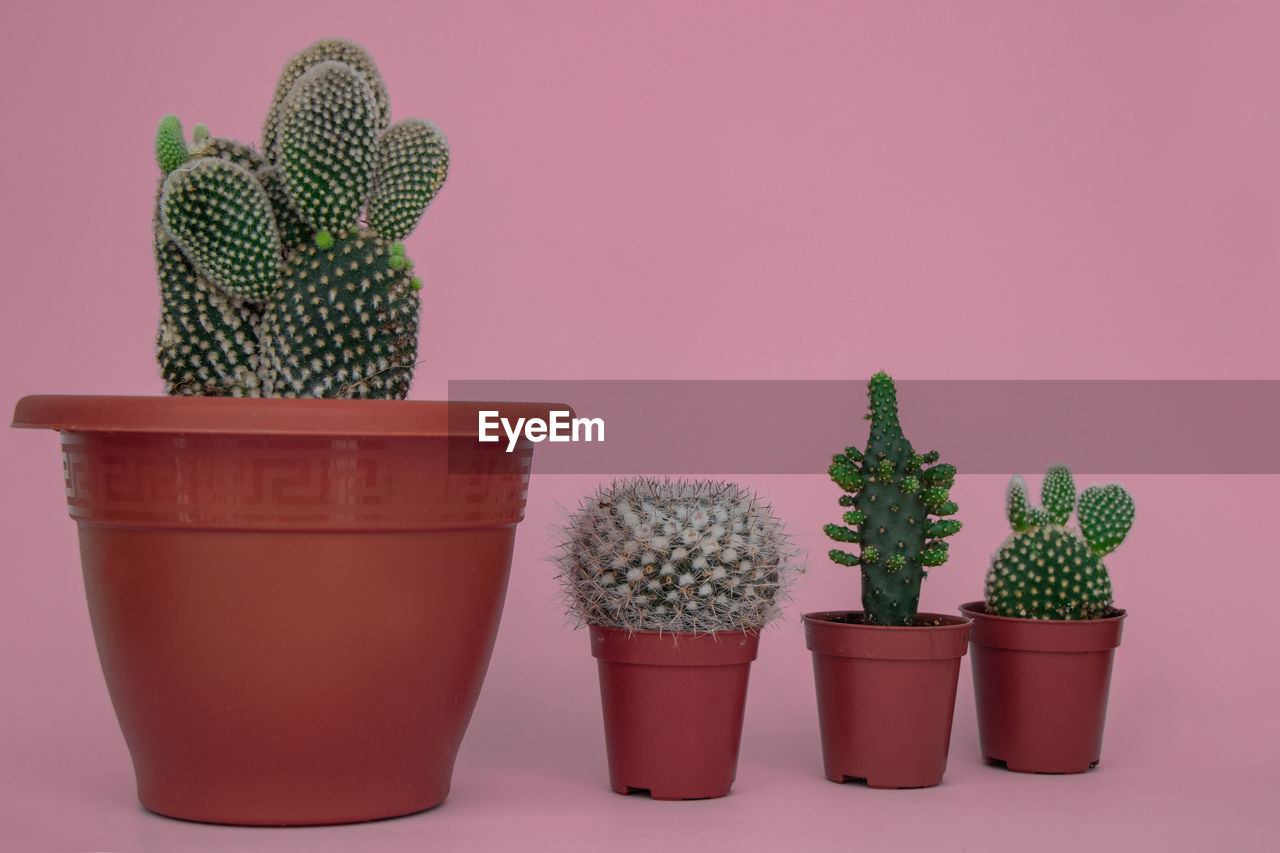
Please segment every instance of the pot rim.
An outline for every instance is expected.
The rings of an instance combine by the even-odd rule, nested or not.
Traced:
[[[573,408],[564,404],[539,402],[423,401],[364,399],[265,398],[77,395],[28,395],[17,401],[11,426],[17,428],[140,434],[262,435],[353,437],[479,437],[479,411],[497,410],[505,418],[549,418],[552,411],[564,411],[573,418]]]
[[[862,615],[864,610],[837,610],[835,611],[819,611],[803,614],[802,619],[806,623],[811,622],[832,626],[836,629],[850,629],[862,631],[893,632],[930,630],[934,631],[955,629],[968,624],[972,621],[969,617],[961,615],[927,612],[919,612],[916,617],[943,620],[943,625],[923,625],[901,626],[872,625],[831,621],[828,617],[835,616]]]
[[[1013,623],[1040,625],[1096,625],[1106,623],[1114,623],[1122,621],[1127,617],[1127,610],[1113,607],[1113,615],[1108,617],[1075,620],[1069,619],[1038,619],[1022,617],[1011,617],[994,614],[987,611],[985,601],[978,600],[960,605],[958,609],[965,615],[975,622],[979,619]]]
[[[958,610],[972,618],[973,627],[970,637],[971,644],[1015,651],[1056,653],[1103,652],[1119,647],[1127,611],[1117,608],[1114,615],[1098,619],[1060,620],[1001,616],[987,613],[984,600],[962,604]]]
[[[738,629],[710,632],[652,631],[640,630],[636,631],[592,624],[589,628],[592,655],[601,660],[615,663],[669,666],[711,666],[749,663],[757,658],[760,631]]]
[[[966,654],[972,620],[962,615],[921,612],[918,616],[942,620],[942,625],[886,626],[834,622],[824,617],[863,613],[859,610],[823,611],[804,614],[802,618],[807,646],[815,655],[882,660],[919,661],[960,658]]]

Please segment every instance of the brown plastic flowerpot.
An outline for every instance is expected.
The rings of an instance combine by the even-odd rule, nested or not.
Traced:
[[[936,786],[941,782],[946,768],[960,661],[966,650],[970,621],[959,617],[919,613],[920,625],[909,627],[872,626],[842,620],[862,618],[861,612],[814,612],[803,616],[808,649],[812,650],[825,774],[834,782],[862,780],[871,788],[911,788]]]
[[[723,797],[729,793],[736,774],[750,667],[758,652],[758,635],[740,631],[725,631],[712,634],[632,632],[591,625],[590,630],[592,652],[598,662],[611,788],[621,794],[643,791],[658,800],[685,800]]]
[[[1067,621],[1000,617],[988,613],[984,602],[972,602],[959,609],[974,621],[971,636],[973,674],[982,753],[988,764],[998,764],[1019,772],[1054,773],[1082,773],[1099,763],[1114,653],[1120,642],[1125,611],[1104,619]]]
[[[151,811],[191,820],[254,825],[322,824],[369,820],[425,810],[446,799],[455,757],[488,664],[506,590],[516,524],[523,516],[532,447],[476,442],[477,409],[500,409],[504,416],[547,416],[548,405],[269,399],[28,397],[17,404],[14,426],[60,429],[69,510],[78,527],[88,607],[107,686],[135,766],[139,799]]]

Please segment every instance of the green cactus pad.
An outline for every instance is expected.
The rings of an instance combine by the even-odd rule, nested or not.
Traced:
[[[1032,619],[1089,619],[1107,617],[1112,611],[1112,587],[1105,567],[1077,532],[1055,525],[1010,535],[994,557],[986,582],[986,602],[989,611],[996,615]]]
[[[1047,471],[1042,481],[1041,502],[1048,523],[1060,525],[1066,524],[1075,508],[1076,488],[1071,471],[1065,465],[1053,465]]]
[[[331,247],[323,249],[313,243],[291,255],[284,272],[284,282],[266,306],[262,337],[264,386],[268,395],[295,397],[363,397],[401,399],[407,394],[416,358],[419,298],[406,275],[389,268],[390,249],[371,230],[335,238]]]
[[[167,174],[187,161],[189,153],[180,119],[171,114],[163,117],[158,126],[154,144],[156,161],[162,173]]]
[[[1080,495],[1078,512],[1081,531],[1090,548],[1099,556],[1104,556],[1115,550],[1124,540],[1133,523],[1135,512],[1134,501],[1127,491],[1117,483],[1091,486]]]
[[[375,151],[374,167],[368,211],[368,222],[385,240],[400,240],[413,230],[425,209],[441,188],[447,176],[449,157],[448,143],[442,132],[433,123],[420,119],[408,119],[390,126],[378,139]]]
[[[258,345],[258,316],[251,303],[228,294],[199,276],[173,241],[166,234],[158,233],[156,240],[157,271],[161,290],[161,321],[156,343],[156,352],[167,394],[193,396],[260,396]]]
[[[1033,524],[1032,506],[1025,481],[1021,475],[1014,475],[1006,491],[1006,509],[1008,520],[1015,531],[1022,531],[1028,529]]]
[[[291,58],[282,71],[263,129],[263,150],[271,160],[278,162],[280,158],[280,134],[283,118],[283,106],[298,80],[315,65],[327,61],[335,61],[343,63],[359,73],[371,90],[376,103],[375,130],[379,132],[390,125],[390,102],[385,84],[371,56],[359,45],[344,39],[331,38],[318,41]]]
[[[231,139],[212,137],[193,147],[191,154],[192,158],[213,157],[229,161],[250,171],[262,187],[270,204],[282,247],[292,247],[307,242],[312,230],[303,223],[285,190],[280,168],[269,162],[266,157],[246,144]]]
[[[571,613],[582,623],[634,630],[701,633],[731,630],[757,631],[775,617],[796,557],[781,524],[751,492],[727,482],[678,482],[638,479],[617,481],[586,498],[570,519],[558,562]]]
[[[300,217],[314,230],[326,229],[338,235],[355,229],[367,199],[377,132],[377,107],[373,94],[361,75],[341,62],[327,61],[314,65],[297,81],[283,106],[278,165],[282,167],[285,189]]]
[[[961,530],[961,522],[939,518],[957,511],[949,493],[955,477],[954,465],[936,465],[938,453],[916,454],[900,428],[894,382],[886,373],[877,373],[868,384],[871,433],[865,453],[852,448],[835,456],[829,470],[832,480],[850,495],[843,495],[839,505],[856,507],[843,515],[844,521],[857,529],[831,524],[823,528],[828,537],[837,541],[861,543],[860,556],[833,549],[829,555],[836,564],[861,567],[863,616],[869,624],[904,626],[913,624],[918,610],[921,585],[927,568],[944,564],[949,554],[944,538]]]
[[[249,171],[232,161],[206,157],[191,162],[169,174],[164,183],[160,204],[162,222],[166,231],[201,275],[236,296],[258,300],[267,298],[279,283],[281,248],[273,214],[265,192]]]

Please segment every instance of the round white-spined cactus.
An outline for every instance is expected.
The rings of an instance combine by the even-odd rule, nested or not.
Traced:
[[[634,630],[704,633],[733,630],[757,631],[775,617],[797,558],[780,521],[749,490],[724,482],[629,479],[616,481],[587,497],[569,520],[558,561],[571,615],[580,623]]]

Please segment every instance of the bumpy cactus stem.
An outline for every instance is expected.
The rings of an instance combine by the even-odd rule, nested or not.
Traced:
[[[1042,619],[1085,619],[1106,617],[1112,611],[1112,589],[1109,573],[1101,558],[1115,549],[1125,538],[1134,518],[1134,502],[1118,483],[1091,487],[1081,493],[1077,509],[1075,481],[1066,466],[1052,466],[1045,475],[1041,497],[1043,507],[1030,506],[1024,480],[1016,475],[1010,484],[1008,507],[1013,532],[993,557],[986,581],[986,601],[989,611],[1000,616]],[[1080,530],[1067,526],[1074,508],[1079,514]]]
[[[558,563],[571,614],[581,623],[626,629],[701,633],[730,630],[758,630],[775,617],[796,557],[779,520],[750,492],[732,483],[662,481],[640,479],[617,481],[588,497],[570,519]]]
[[[836,542],[860,544],[860,554],[833,549],[828,555],[839,565],[861,567],[863,616],[868,625],[903,626],[914,625],[926,568],[945,564],[949,553],[946,538],[961,530],[961,522],[949,518],[957,509],[949,494],[956,472],[953,465],[937,464],[938,453],[916,454],[899,425],[895,385],[883,371],[870,378],[869,386],[871,433],[865,452],[852,447],[834,457],[828,474],[846,492],[839,504],[854,508],[843,515],[844,525],[827,524],[823,531]]]

